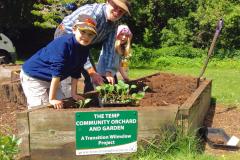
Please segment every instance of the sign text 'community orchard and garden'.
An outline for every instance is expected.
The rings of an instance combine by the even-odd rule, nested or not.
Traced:
[[[84,155],[97,154],[114,153],[135,152],[137,149],[137,111],[108,111],[104,112],[77,112],[76,115],[76,155]]]

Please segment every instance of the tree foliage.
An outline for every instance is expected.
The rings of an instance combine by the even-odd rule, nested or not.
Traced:
[[[218,43],[217,48],[224,48],[227,50],[239,49],[240,47],[239,41],[240,31],[240,3],[236,3],[236,1],[226,0],[199,0],[198,2],[196,11],[190,12],[187,17],[183,17],[176,19],[169,19],[167,26],[162,30],[162,34],[161,41],[162,46],[170,46],[178,44],[191,43],[193,47],[204,48],[210,47],[209,46],[214,34],[218,20],[223,18],[224,22],[224,26],[220,35]],[[187,35],[190,38],[186,38]]]
[[[37,17],[35,21],[34,20],[34,25],[43,28],[56,28],[57,25],[61,22],[64,17],[64,16],[69,15],[72,11],[76,9],[75,7],[73,8],[66,6],[73,3],[76,7],[78,7],[87,3],[102,2],[104,1],[102,0],[38,0],[34,5],[34,10],[31,11],[31,13]]]
[[[154,48],[188,44],[194,47],[205,49],[209,47],[215,31],[217,22],[220,18],[224,19],[224,27],[217,44],[217,48],[223,48],[226,50],[240,49],[239,37],[240,39],[240,5],[239,0],[193,0],[189,1],[183,0],[132,0],[131,13],[131,17],[123,18],[123,22],[128,24],[134,35],[134,42],[142,45],[145,47],[152,47]],[[105,0],[78,0],[80,1],[72,0],[38,0],[34,5],[34,9],[32,12],[36,17],[34,24],[44,28],[55,28],[65,15],[71,14],[71,11],[64,9],[64,6],[68,3],[75,3],[78,7],[88,3],[101,2],[105,2]]]
[[[31,0],[1,0],[0,3],[0,32],[2,32],[11,37],[15,37],[18,35],[17,30],[18,29],[26,28],[27,26],[31,25],[32,21],[33,21],[33,17],[30,12],[31,12],[33,4],[33,1]]]
[[[132,16],[130,20],[130,24],[134,26],[134,30],[137,41],[138,42],[142,42],[144,46],[150,47],[159,47],[160,45],[161,30],[167,25],[169,19],[173,18],[184,17],[188,15],[191,11],[195,10],[197,0],[188,1],[182,0],[148,0],[144,1],[138,0],[134,0],[136,1],[132,1]]]

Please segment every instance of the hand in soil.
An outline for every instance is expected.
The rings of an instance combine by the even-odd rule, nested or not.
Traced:
[[[63,102],[60,100],[49,100],[49,103],[54,106],[55,109],[59,109],[63,108]]]

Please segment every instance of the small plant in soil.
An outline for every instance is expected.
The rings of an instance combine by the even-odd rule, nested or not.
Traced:
[[[147,86],[143,88],[143,91],[140,91],[136,93],[132,93],[133,90],[137,88],[137,86],[135,85],[130,85],[125,83],[121,80],[119,80],[118,84],[113,84],[115,85],[109,84],[104,84],[100,86],[96,87],[97,92],[99,93],[99,97],[102,104],[136,104],[144,97],[146,89],[148,88]]]
[[[78,105],[79,108],[83,108],[86,107],[87,104],[90,103],[91,99],[89,98],[85,98],[87,99],[76,101],[78,102],[74,102]]]

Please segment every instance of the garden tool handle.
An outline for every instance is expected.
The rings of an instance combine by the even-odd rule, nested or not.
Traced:
[[[217,39],[220,33],[223,26],[223,19],[220,19],[218,22],[214,36],[213,40],[211,44],[210,48],[208,52],[207,58],[205,60],[204,65],[197,79],[197,88],[199,87],[200,79],[203,75],[205,71],[208,64],[210,58],[213,52],[213,50],[215,46]]]
[[[218,34],[219,36],[219,32],[220,33],[223,26],[223,19],[220,19],[218,22],[217,28],[216,31]]]

